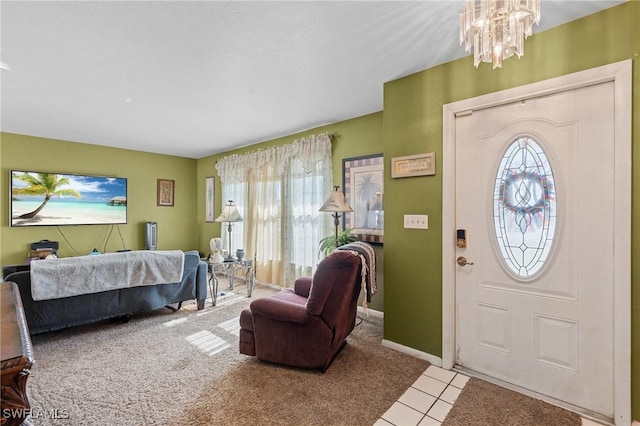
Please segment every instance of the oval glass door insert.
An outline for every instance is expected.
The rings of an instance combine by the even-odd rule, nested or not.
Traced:
[[[547,156],[541,146],[531,136],[520,136],[507,147],[497,170],[493,198],[493,220],[496,239],[502,261],[506,269],[517,279],[527,281],[542,273],[552,248],[556,227],[556,211],[557,203],[553,172]]]

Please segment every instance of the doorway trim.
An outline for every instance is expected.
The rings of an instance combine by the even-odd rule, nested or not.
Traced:
[[[626,60],[607,65],[448,104],[443,106],[443,203],[442,244],[442,308],[443,316],[442,365],[444,369],[452,369],[455,364],[456,331],[455,234],[456,224],[455,183],[456,165],[456,116],[469,114],[473,111],[548,95],[606,82],[614,82],[614,160],[615,164],[614,245],[614,318],[613,322],[614,354],[614,421],[616,425],[631,425],[631,308],[629,303],[631,295],[631,194],[632,170],[631,166],[632,128],[632,60]]]

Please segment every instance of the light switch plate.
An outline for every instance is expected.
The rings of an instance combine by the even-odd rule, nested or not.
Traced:
[[[411,229],[428,229],[428,215],[404,215],[404,228]]]

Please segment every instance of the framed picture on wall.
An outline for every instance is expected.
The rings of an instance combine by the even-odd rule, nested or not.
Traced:
[[[174,193],[175,181],[173,180],[161,179],[157,179],[157,206],[174,206]]]
[[[214,222],[214,177],[207,177],[205,180],[205,222]]]
[[[363,241],[371,243],[382,244],[383,240],[384,210],[383,206],[384,182],[384,159],[382,154],[375,154],[366,156],[343,159],[343,187],[346,201],[352,207],[353,212],[345,213],[343,223],[345,229],[350,229],[352,234]]]
[[[391,178],[397,178],[420,176],[435,175],[435,152],[401,157],[396,157],[391,159]]]

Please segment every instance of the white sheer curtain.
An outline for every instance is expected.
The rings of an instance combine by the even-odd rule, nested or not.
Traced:
[[[247,256],[256,257],[256,278],[260,281],[290,287],[297,276],[312,274],[318,261],[318,245],[320,239],[331,233],[331,217],[318,211],[323,202],[332,190],[331,138],[327,133],[299,139],[290,144],[240,155],[234,155],[223,158],[215,165],[222,182],[222,200],[233,200],[243,214],[244,222],[234,224],[232,240],[233,248],[245,248]],[[224,227],[221,237],[226,238]]]

